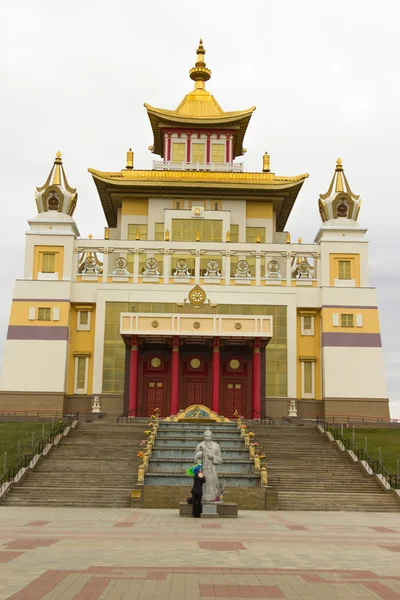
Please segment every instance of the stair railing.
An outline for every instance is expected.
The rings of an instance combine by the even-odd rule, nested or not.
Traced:
[[[139,417],[137,409],[132,409],[125,413],[122,414],[117,417],[117,423],[129,423],[133,420],[135,420]]]
[[[30,453],[25,453],[23,457],[19,460],[15,466],[7,468],[0,478],[0,488],[6,483],[12,481],[16,476],[20,470],[20,469],[28,467],[34,457],[39,454],[42,454],[47,445],[54,443],[55,436],[62,434],[65,428],[71,425],[76,418],[76,415],[65,415],[61,421],[54,427],[49,435],[38,442],[31,451]]]
[[[374,474],[380,474],[386,479],[391,489],[400,489],[400,479],[399,475],[390,473],[380,460],[373,460],[366,450],[364,448],[360,448],[350,439],[343,436],[340,430],[333,426],[328,422],[317,419],[316,424],[322,426],[325,432],[329,432],[335,440],[340,441],[346,450],[352,451],[359,461],[365,461],[368,465]]]

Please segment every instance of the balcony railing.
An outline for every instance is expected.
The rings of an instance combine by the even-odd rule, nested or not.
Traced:
[[[243,172],[244,168],[244,163],[228,163],[226,162],[222,163],[190,162],[157,161],[156,161],[153,161],[153,169],[156,170],[200,171],[230,172]]]
[[[321,286],[320,247],[315,244],[286,244],[204,243],[198,250],[192,242],[106,240],[79,240],[75,249],[73,271],[77,281],[96,281],[105,283],[164,284],[207,284],[227,286],[237,285],[260,286]]]

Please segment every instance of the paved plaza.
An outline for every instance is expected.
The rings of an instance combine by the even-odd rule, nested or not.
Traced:
[[[400,515],[377,513],[267,512],[242,512],[237,520],[198,520],[179,518],[177,511],[169,510],[13,508],[0,507],[0,600],[145,600],[248,599],[252,598],[279,599],[400,599]]]

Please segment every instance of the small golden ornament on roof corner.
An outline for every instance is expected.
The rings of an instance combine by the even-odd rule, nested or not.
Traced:
[[[196,230],[196,242],[199,242],[200,240],[200,230]]]
[[[63,154],[59,151],[57,151],[56,154],[56,159],[61,159],[62,155]]]
[[[260,233],[258,230],[256,233],[256,243],[260,243],[261,241]]]
[[[131,147],[129,150],[127,151],[126,168],[126,169],[131,170],[134,168],[134,154]]]
[[[140,240],[140,229],[138,228],[136,229],[136,233],[135,237],[136,241]]]
[[[109,239],[109,229],[110,228],[106,227],[104,229],[104,239]]]
[[[91,240],[93,237],[92,233],[91,235],[90,233],[88,236],[88,240],[89,238]]]
[[[341,171],[343,170],[342,159],[340,158],[339,157],[336,161],[336,171]]]
[[[267,151],[266,151],[263,156],[263,172],[270,172],[270,157]]]
[[[298,238],[298,243],[301,244],[302,242],[302,238]]]
[[[286,233],[286,244],[290,244],[291,242],[291,238],[290,233]]]
[[[165,234],[165,241],[169,241],[170,240],[170,236],[169,231],[170,230],[166,229]]]
[[[230,242],[231,241],[230,238],[230,231],[227,231],[226,236],[226,242]]]

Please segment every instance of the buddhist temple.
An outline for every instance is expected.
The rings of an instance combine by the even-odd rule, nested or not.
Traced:
[[[260,171],[247,172],[243,161],[245,136],[256,107],[225,112],[209,90],[211,74],[205,60],[205,49],[201,40],[189,75],[193,86],[175,110],[145,106],[153,137],[148,169],[135,169],[134,148],[128,149],[120,171],[106,172],[89,167],[106,221],[103,239],[81,237],[73,216],[78,200],[77,190],[69,186],[60,151],[43,186],[37,187],[26,242],[24,274],[15,284],[0,389],[0,410],[91,411],[95,397],[105,414],[150,416],[157,407],[164,418],[194,404],[201,404],[228,418],[238,413],[246,417],[287,417],[290,406],[305,418],[330,415],[389,417],[376,294],[370,284],[366,230],[358,223],[361,199],[351,191],[341,158],[326,167],[335,170],[327,191],[314,200],[322,222],[313,242],[292,241],[286,224],[308,174],[276,175],[268,151],[260,157]]]

